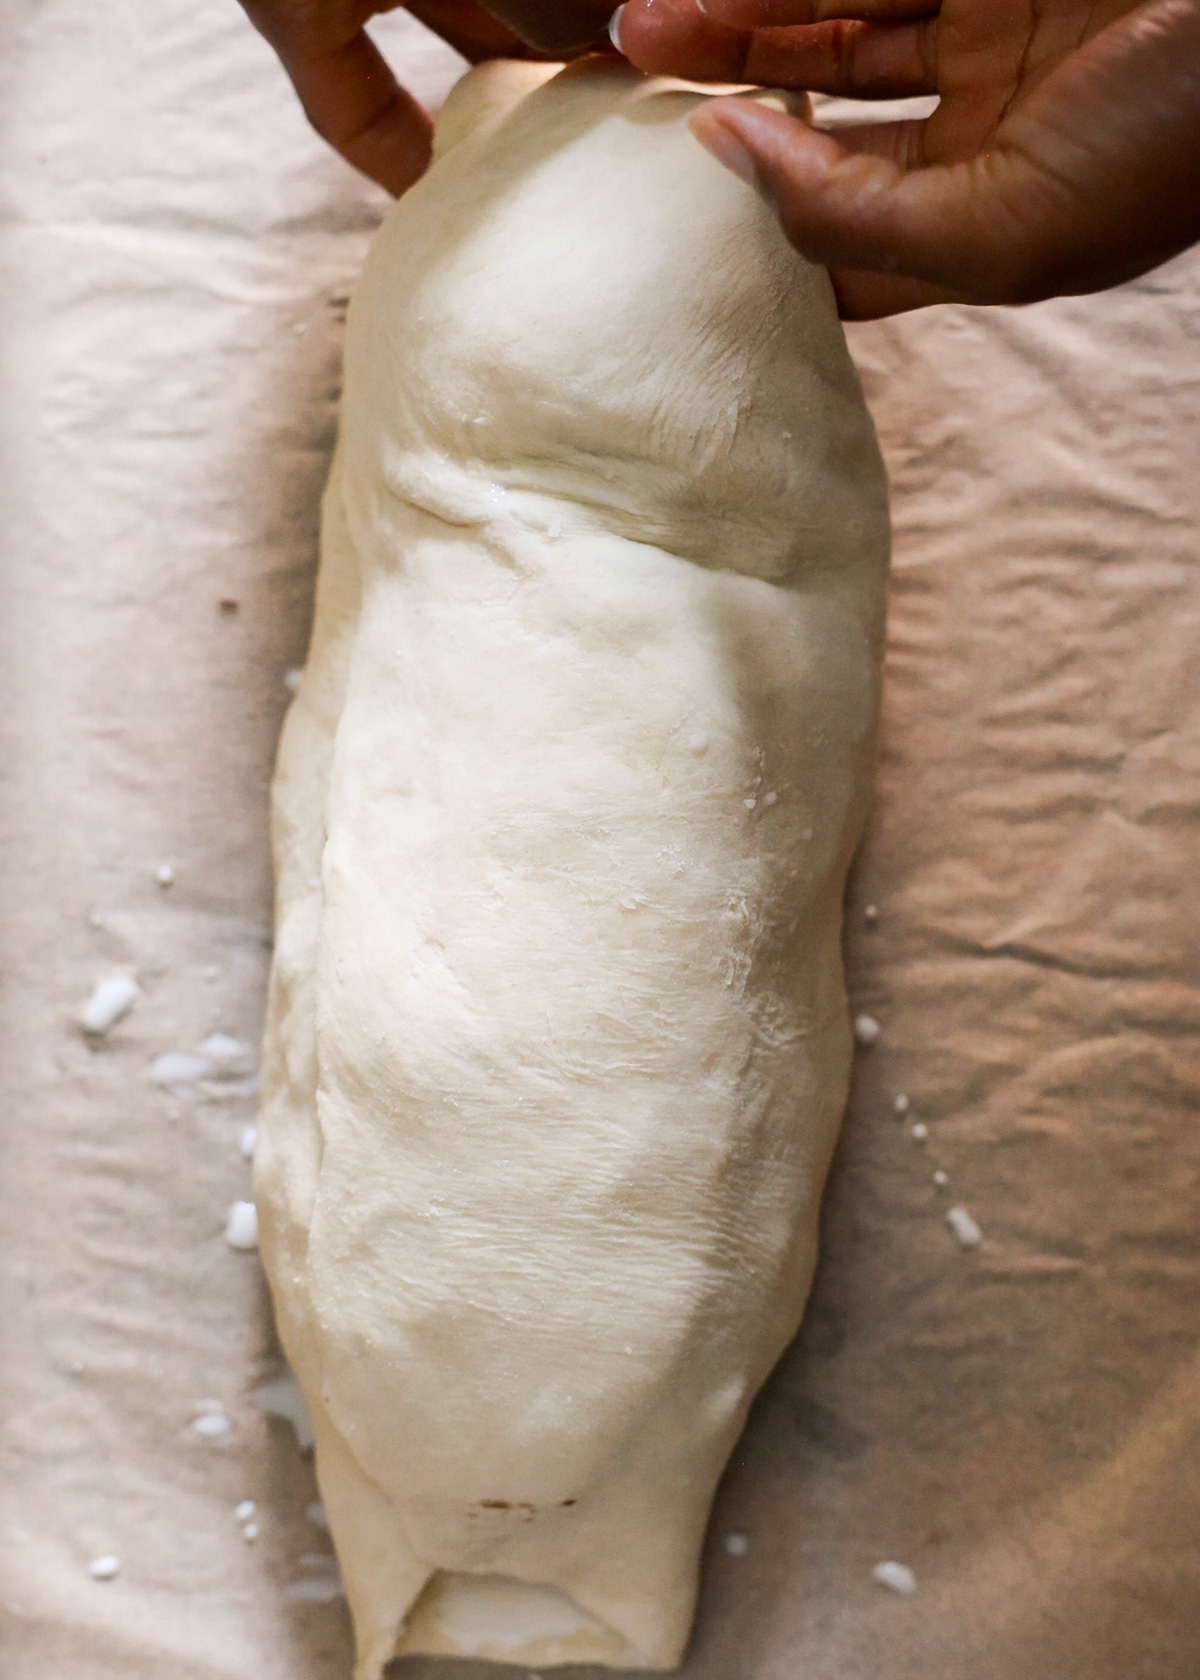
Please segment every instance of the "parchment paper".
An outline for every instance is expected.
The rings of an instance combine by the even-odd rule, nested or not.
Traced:
[[[1200,1253],[1197,1242],[1200,1081],[1200,572],[1200,262],[1192,256],[1119,293],[1014,312],[941,309],[851,332],[893,475],[896,546],[883,752],[875,816],[849,892],[847,947],[852,1002],[884,1028],[863,1053],[826,1208],[822,1269],[802,1335],[762,1398],[719,1500],[687,1680],[1194,1680],[1200,1669]],[[290,669],[304,657],[319,494],[333,437],[343,301],[383,201],[310,136],[269,51],[222,0],[9,0],[0,19],[0,491],[4,514],[0,632],[1,1412],[0,1676],[14,1680],[347,1680],[350,1638],[305,1453],[255,1396],[280,1370],[257,1260],[223,1242],[226,1207],[249,1190],[238,1138],[255,1107],[244,1077],[166,1089],[148,1077],[154,1059],[221,1033],[256,1040],[271,933],[265,792]],[[454,59],[401,15],[380,32],[427,98],[454,79]],[[132,973],[143,996],[102,1042],[86,1043],[76,1018],[97,979]],[[398,1664],[397,1680],[483,1680],[473,1664]],[[970,1210],[984,1242],[963,1251],[944,1222],[951,1205]],[[910,1597],[871,1578],[884,1559],[915,1571]],[[256,1500],[259,1538],[244,1540],[233,1507]],[[115,1580],[92,1580],[88,1561],[111,1552],[122,1560]],[[221,1411],[226,1436],[198,1435],[193,1418]]]

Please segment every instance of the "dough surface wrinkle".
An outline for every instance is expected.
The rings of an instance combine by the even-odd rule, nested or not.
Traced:
[[[441,116],[434,166],[382,224],[349,315],[342,431],[323,511],[321,574],[309,665],[284,729],[274,792],[278,922],[256,1179],[264,1252],[283,1340],[313,1410],[319,1476],[355,1622],[361,1680],[376,1680],[393,1652],[446,1652],[527,1663],[673,1667],[687,1642],[710,1497],[753,1397],[798,1323],[815,1261],[817,1206],[846,1092],[850,1044],[839,951],[841,888],[870,794],[888,535],[883,470],[824,275],[790,251],[760,200],[704,154],[683,121],[701,95],[600,59],[571,66],[488,65],[463,79]]]

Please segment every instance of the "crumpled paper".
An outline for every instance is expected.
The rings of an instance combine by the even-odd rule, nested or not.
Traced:
[[[1188,1680],[1200,1670],[1200,1247],[1200,893],[1196,892],[1200,799],[1200,474],[1200,262],[1192,255],[1117,293],[1016,311],[941,309],[850,331],[893,477],[896,544],[882,756],[874,818],[850,886],[846,940],[851,1004],[883,1029],[858,1058],[854,1092],[826,1204],[821,1271],[802,1333],[761,1398],[719,1497],[687,1680]],[[254,1122],[254,1082],[234,1056],[188,1084],[153,1080],[155,1060],[222,1036],[256,1044],[271,934],[265,791],[291,671],[305,653],[320,491],[334,435],[343,304],[383,201],[311,136],[271,55],[232,4],[15,0],[0,22],[0,286],[0,481],[5,511],[0,673],[0,929],[2,969],[0,1639],[6,1680],[347,1680],[351,1657],[345,1607],[273,1334],[257,1259],[224,1241],[229,1206],[249,1194],[242,1133]],[[455,58],[399,13],[379,33],[418,91],[435,100],[458,72]],[[141,995],[103,1038],[84,1035],[78,1016],[99,979],[132,975]],[[479,1665],[410,1659],[396,1680],[469,1680]],[[889,1561],[912,1571],[912,1593],[889,1589],[873,1572]],[[963,1248],[945,1216],[959,1207],[982,1238]],[[120,1560],[111,1580],[88,1573],[102,1556]]]

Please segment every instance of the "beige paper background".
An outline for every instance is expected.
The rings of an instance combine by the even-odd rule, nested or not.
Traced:
[[[883,751],[874,820],[851,885],[847,944],[852,1001],[884,1023],[881,1043],[863,1054],[826,1208],[822,1269],[802,1335],[762,1398],[720,1497],[688,1680],[1194,1680],[1200,1669],[1200,867],[1200,263],[1194,255],[1119,293],[1016,312],[939,310],[850,333],[893,473],[896,542]],[[253,1390],[278,1370],[257,1262],[223,1243],[224,1209],[249,1183],[236,1141],[254,1101],[223,1086],[182,1101],[148,1081],[152,1058],[220,1031],[255,1038],[271,935],[265,792],[290,669],[303,658],[319,492],[334,432],[341,308],[381,201],[310,136],[270,55],[230,1],[10,0],[0,16],[0,582],[0,1413],[0,1677],[18,1680],[346,1680],[350,1653],[343,1601],[312,1602],[332,1578],[325,1535],[307,1519],[312,1473],[287,1424],[262,1418]],[[88,1048],[73,1021],[96,978],[134,972],[145,994],[100,1049]],[[400,16],[381,31],[430,97],[454,63]],[[235,1427],[223,1446],[190,1430],[195,1400],[220,1399]],[[950,1202],[968,1206],[986,1233],[978,1252],[960,1252],[942,1222]],[[910,1564],[919,1590],[905,1600],[870,1579],[883,1557]],[[410,1660],[396,1680],[469,1680],[477,1666]],[[247,1496],[260,1504],[261,1539],[247,1547],[231,1512]],[[900,1089],[930,1133],[923,1145],[891,1113]],[[87,1560],[110,1550],[123,1559],[115,1582],[92,1582]]]

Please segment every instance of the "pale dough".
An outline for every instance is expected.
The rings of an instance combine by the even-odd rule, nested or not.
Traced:
[[[342,436],[326,500],[321,575],[310,662],[284,732],[275,787],[278,929],[255,1190],[281,1334],[315,1417],[318,1471],[357,1629],[360,1680],[375,1680],[393,1651],[452,1651],[539,1666],[568,1661],[673,1667],[687,1642],[709,1500],[756,1390],[797,1327],[815,1261],[819,1198],[846,1093],[850,1043],[839,947],[843,882],[868,799],[876,723],[888,533],[884,473],[824,273],[791,253],[759,198],[703,152],[683,123],[700,94],[595,59],[567,70],[500,64],[468,75],[445,108],[432,172],[391,211],[373,247],[349,320]]]

